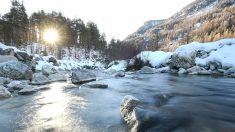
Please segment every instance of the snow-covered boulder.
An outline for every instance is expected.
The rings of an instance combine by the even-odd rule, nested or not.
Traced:
[[[15,56],[5,55],[0,55],[0,63],[6,62],[9,61],[17,61],[17,58],[13,57]]]
[[[121,115],[123,119],[131,130],[134,130],[131,128],[137,127],[135,126],[136,124],[136,117],[134,115],[134,111],[135,107],[139,105],[140,104],[141,104],[140,100],[139,100],[136,98],[130,95],[126,95],[128,96],[125,96],[121,104],[120,110],[121,114]]]
[[[24,88],[28,85],[29,81],[27,80],[21,80],[19,81],[13,81],[8,84],[7,85],[8,89],[12,90],[12,91],[16,90],[20,90]]]
[[[42,73],[47,76],[51,74],[55,74],[57,72],[55,68],[53,66],[49,65],[46,65],[42,66]]]
[[[20,62],[16,61],[7,61],[9,62],[0,63],[0,76],[3,77],[4,77],[16,80],[31,80],[32,78],[32,73],[33,73],[31,69],[26,65]]]
[[[155,74],[156,72],[156,70],[150,67],[146,66],[145,66],[142,68],[141,69],[139,72],[139,73],[144,74]]]
[[[0,85],[9,84],[12,80],[8,78],[2,77],[0,77]]]
[[[121,61],[112,61],[108,66],[107,71],[125,71],[127,67],[127,61],[123,60],[119,60]]]
[[[183,68],[180,68],[178,74],[186,74],[187,72],[188,71]]]
[[[115,77],[125,77],[125,72],[121,71],[117,73],[116,72]]]
[[[12,96],[11,94],[4,86],[0,85],[0,99],[4,98],[8,98]]]
[[[5,55],[14,56],[15,52],[13,48],[7,48],[3,49],[1,46],[2,45],[4,44],[0,44],[0,51],[0,55]]]
[[[156,72],[159,73],[169,73],[170,72],[170,68],[171,67],[167,66],[165,67],[164,67],[156,69]]]
[[[135,57],[139,58],[145,63],[149,62],[149,63],[152,67],[159,68],[165,66],[166,66],[166,64],[170,58],[172,54],[171,52],[155,51],[154,52],[150,51],[144,51],[142,52]]]
[[[208,57],[204,58],[197,58],[196,60],[196,64],[202,66],[210,66],[210,69],[213,70],[223,68],[225,70],[229,70],[227,69],[235,67],[235,58],[234,60],[235,54],[235,40],[234,43],[231,45],[225,45],[220,48],[219,47],[216,51],[212,51],[209,55]]]
[[[173,69],[177,69],[182,68],[187,69],[194,66],[195,64],[195,62],[196,54],[190,54],[190,56],[185,55],[180,53],[174,53],[171,57],[169,62],[168,63],[172,70]]]
[[[131,59],[128,65],[127,69],[130,70],[135,69],[133,70],[138,70],[142,68],[144,66],[151,66],[157,68],[165,67],[170,58],[172,54],[173,53],[168,52],[158,51],[144,51],[140,53]]]
[[[72,71],[72,75],[71,79],[72,83],[77,84],[81,84],[93,81],[97,80],[96,79],[96,75],[92,72],[88,70],[78,70],[73,72]]]
[[[34,73],[33,76],[31,84],[37,85],[41,85],[49,83],[50,81],[46,76],[41,73]]]

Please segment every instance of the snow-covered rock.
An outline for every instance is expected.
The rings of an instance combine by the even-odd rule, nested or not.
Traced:
[[[2,77],[0,77],[0,85],[9,84],[12,80],[8,78]]]
[[[114,61],[109,64],[108,67],[107,71],[125,71],[127,66],[127,61],[123,60],[119,61]]]
[[[172,54],[173,53],[168,52],[158,51],[151,52],[153,51],[144,51],[140,53],[136,56],[136,57],[143,61],[145,63],[149,62],[151,66],[156,67],[154,68],[159,68],[165,66],[166,66],[166,64],[170,58]]]
[[[31,84],[37,85],[41,85],[49,83],[50,81],[46,76],[41,73],[34,73],[33,76]]]
[[[186,74],[187,72],[188,71],[183,68],[180,68],[178,74]]]
[[[156,72],[156,70],[150,67],[146,66],[145,66],[142,68],[141,69],[139,72],[139,73],[144,74],[155,74]]]
[[[209,55],[208,57],[201,59],[202,58],[197,58],[196,60],[196,64],[202,66],[207,66],[211,64],[212,63],[219,63],[223,66],[221,67],[226,70],[230,68],[235,67],[235,58],[234,60],[235,54],[235,39],[234,42],[232,45],[222,45],[222,47],[217,49],[216,51],[212,51]],[[214,68],[210,70],[213,70],[217,68],[214,67]]]
[[[4,86],[0,85],[0,99],[4,98],[8,98],[12,96],[11,94]]]
[[[96,75],[92,72],[88,70],[78,70],[73,72],[72,71],[72,75],[71,79],[72,83],[76,84],[80,84],[89,82],[97,80],[96,79]]]
[[[116,72],[115,77],[125,77],[125,72],[121,71],[117,73]]]
[[[46,65],[42,66],[42,73],[47,76],[51,74],[55,74],[57,72],[55,68],[53,66],[49,65]]]
[[[0,55],[0,63],[6,62],[9,61],[17,61],[17,58],[13,57],[15,56],[5,55]]]
[[[7,61],[9,62],[0,63],[0,75],[1,77],[5,77],[16,80],[31,80],[32,78],[32,73],[33,73],[31,69],[26,65],[20,62],[16,61]]]
[[[156,72],[159,73],[169,73],[170,72],[170,68],[171,67],[167,66],[165,67],[164,67],[156,69]]]
[[[11,90],[20,90],[24,88],[28,85],[29,81],[27,80],[21,80],[19,81],[13,81],[8,84],[7,83],[7,87]]]
[[[141,103],[140,100],[139,100],[133,96],[129,95],[127,95],[127,97],[126,95],[122,101],[120,109],[121,115],[124,120],[129,127],[130,129],[131,127],[131,129],[135,127],[136,123],[136,119],[134,111],[135,107],[139,105]]]

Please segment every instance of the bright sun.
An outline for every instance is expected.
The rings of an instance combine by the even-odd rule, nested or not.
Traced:
[[[53,44],[54,43],[58,40],[58,35],[56,30],[52,29],[49,29],[45,31],[43,36],[44,40],[48,42]]]

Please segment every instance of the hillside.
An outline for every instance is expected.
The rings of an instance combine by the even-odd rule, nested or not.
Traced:
[[[154,22],[159,22],[154,24],[148,22],[136,32],[128,36],[123,42],[129,44],[133,44],[142,50],[158,50],[158,49],[166,51],[173,51],[181,45],[189,43],[194,41],[203,42],[215,41],[221,39],[226,38],[235,37],[235,0],[196,0],[169,18],[164,20],[156,21]],[[139,30],[143,28],[145,30]]]

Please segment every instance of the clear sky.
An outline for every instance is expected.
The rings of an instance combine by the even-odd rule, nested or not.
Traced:
[[[195,0],[23,0],[28,14],[30,14],[41,9],[45,10],[46,12],[50,12],[54,10],[56,11],[60,11],[66,16],[72,18],[76,17],[82,19],[86,22],[88,21],[92,21],[96,23],[101,32],[105,32],[108,40],[114,37],[122,40],[128,35],[136,31],[139,27],[143,25],[143,23],[149,20],[154,20],[167,18],[169,17],[190,3]],[[10,10],[11,0],[0,0],[0,14],[4,14]]]

